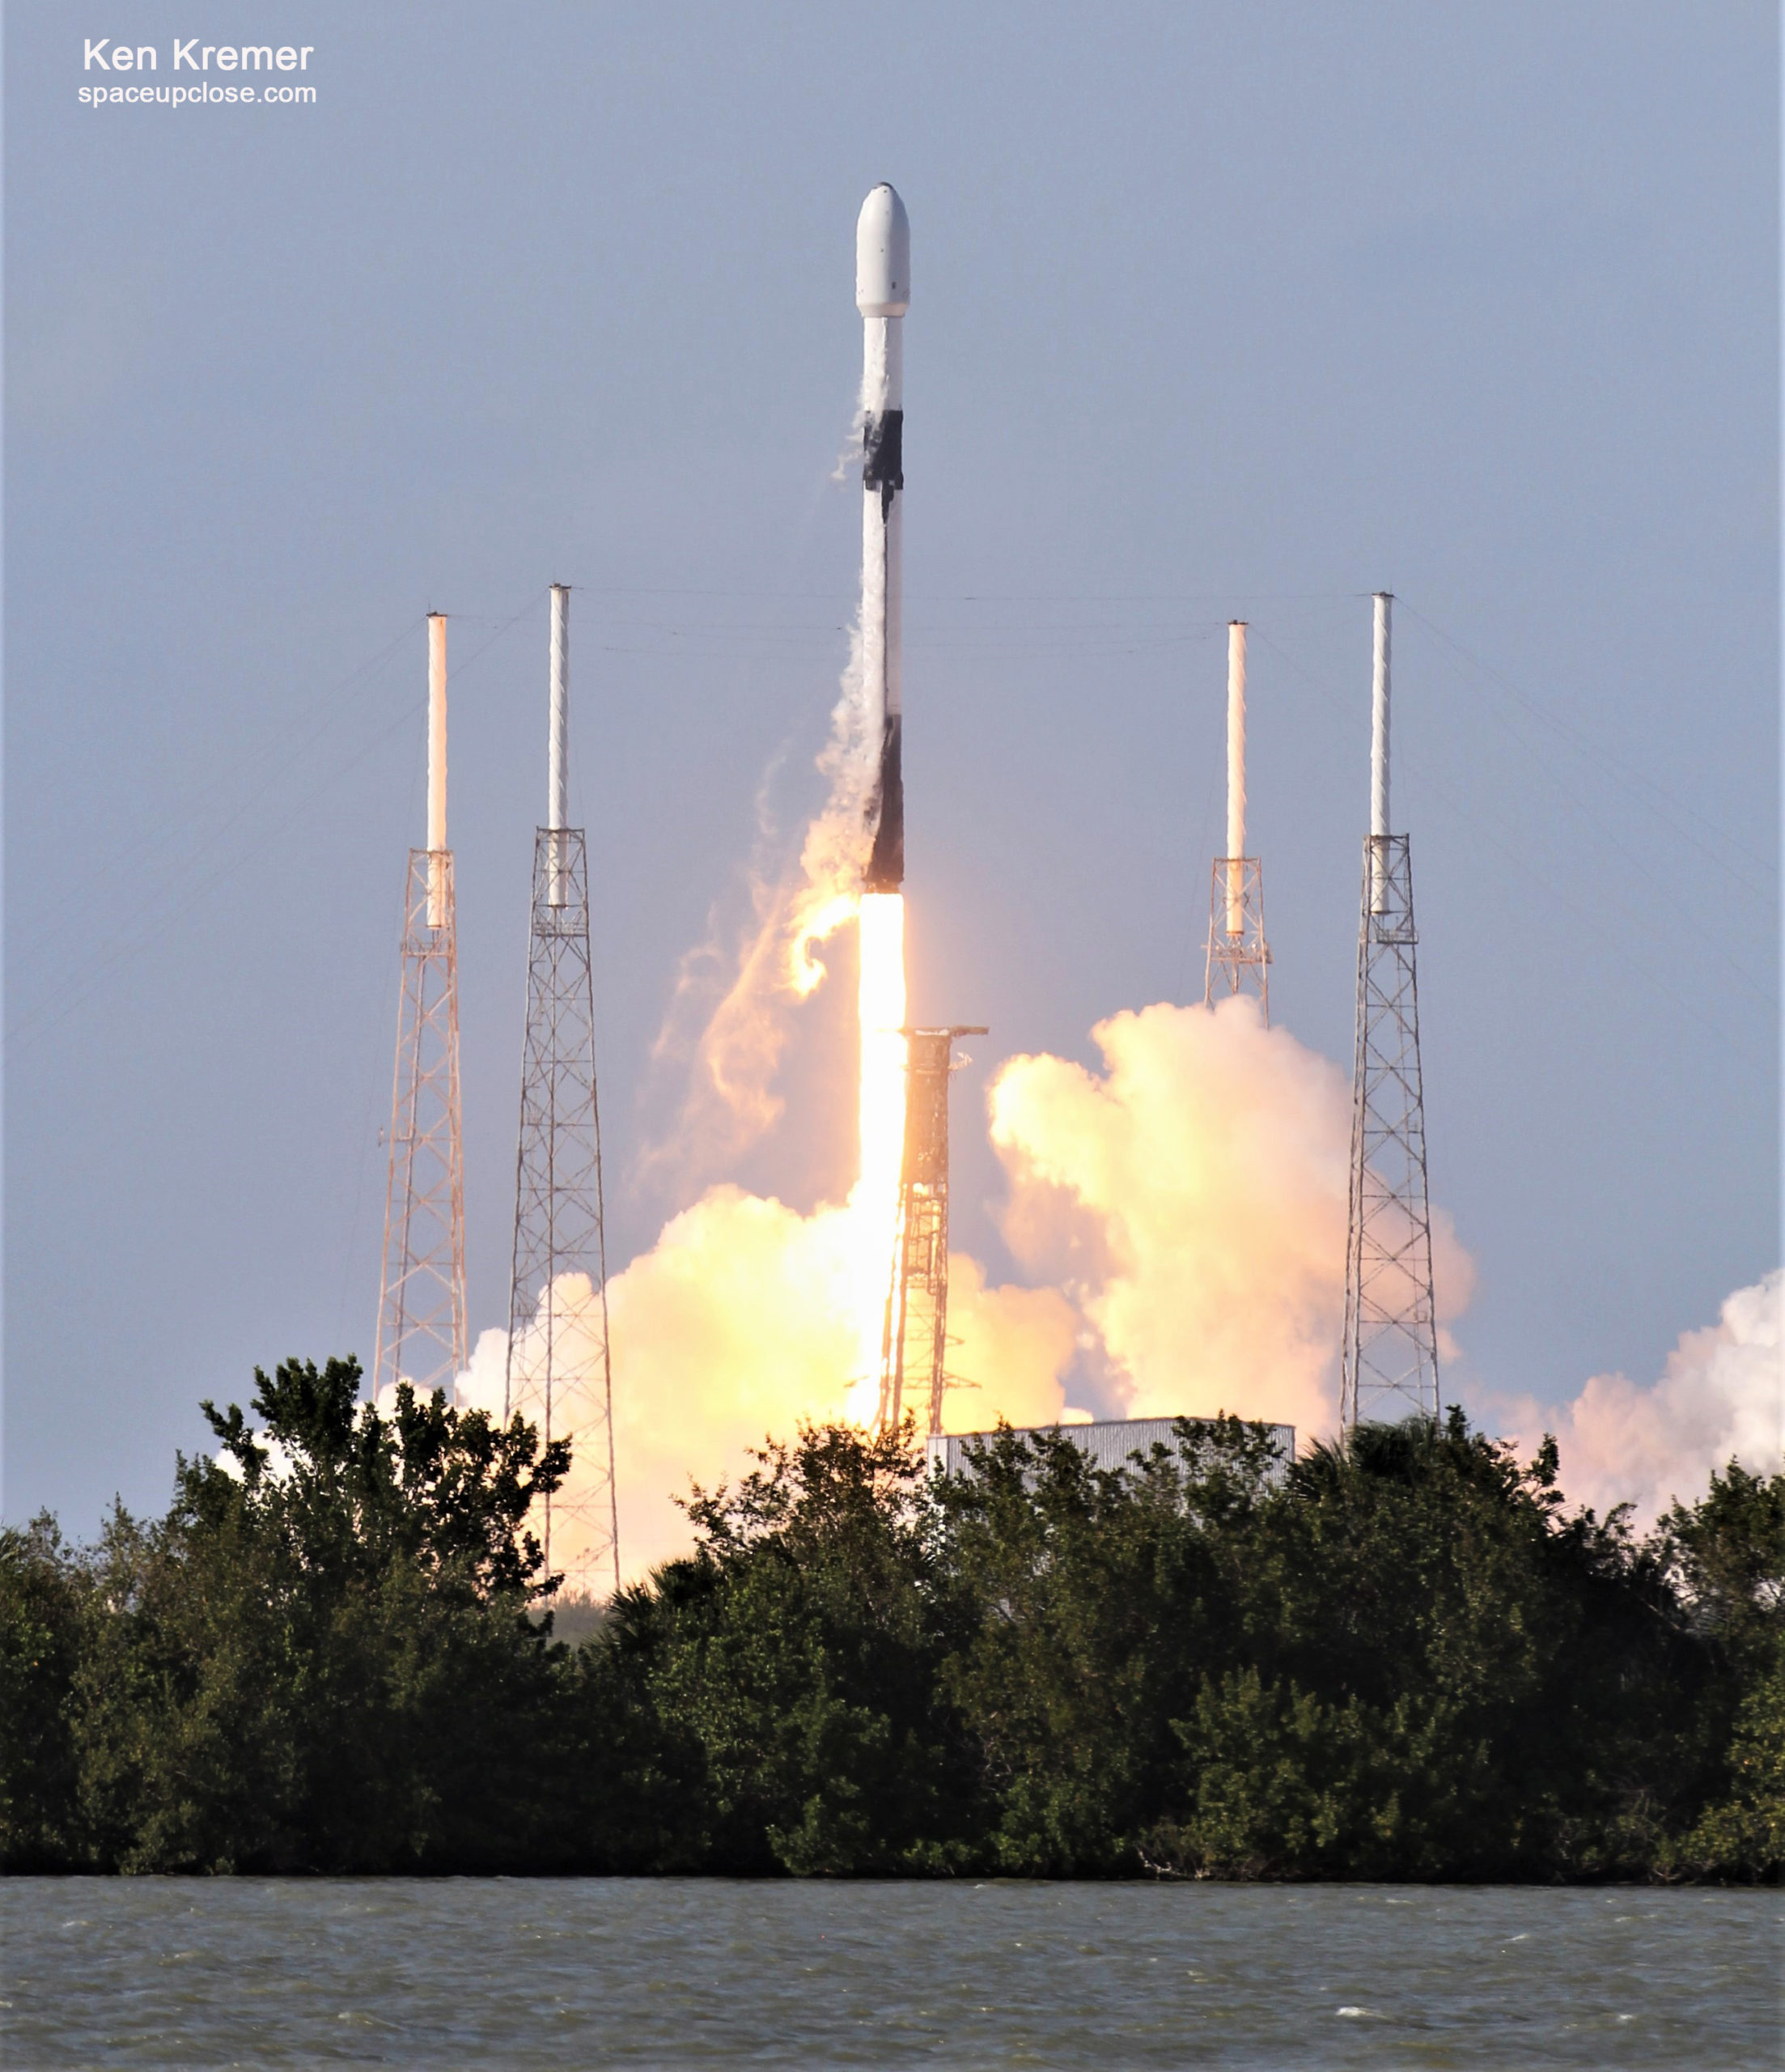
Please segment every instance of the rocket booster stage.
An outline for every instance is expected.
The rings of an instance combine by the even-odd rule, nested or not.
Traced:
[[[909,227],[904,204],[890,185],[874,188],[863,205],[857,227],[857,304],[863,321],[863,533],[862,618],[863,664],[868,710],[880,713],[882,722],[879,775],[869,814],[874,837],[863,884],[868,893],[897,893],[902,885],[904,864],[901,729],[901,663],[902,320],[909,304]]]

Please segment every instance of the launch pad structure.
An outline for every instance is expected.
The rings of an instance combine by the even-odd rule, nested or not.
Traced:
[[[884,1318],[876,1429],[898,1430],[908,1407],[926,1417],[926,1434],[940,1434],[946,1386],[948,1232],[948,1083],[954,1069],[953,1044],[962,1036],[989,1033],[982,1025],[901,1030],[907,1044],[905,1120],[893,1255]]]
[[[1389,833],[1389,712],[1392,597],[1380,592],[1374,600],[1372,826],[1364,844],[1359,953],[1341,1416],[1345,1430],[1371,1420],[1436,1419],[1439,1410],[1435,1316],[1418,1004],[1416,953],[1410,838]]]
[[[1236,620],[1229,623],[1227,722],[1227,853],[1212,865],[1204,1005],[1212,1006],[1219,998],[1244,993],[1257,997],[1266,1023],[1269,1022],[1269,969],[1271,960],[1265,935],[1261,860],[1246,854],[1245,710],[1247,622]]]
[[[573,1448],[570,1478],[541,1505],[545,1569],[575,1592],[603,1593],[621,1583],[587,836],[568,817],[569,588],[551,586],[548,810],[535,841],[503,1414]],[[903,322],[909,302],[909,225],[900,197],[884,184],[871,192],[858,219],[856,302],[863,322],[862,696],[879,735],[862,886],[864,945],[868,902],[890,916],[883,968],[897,977],[897,1006],[863,1021],[863,1184],[876,1217],[861,1299],[876,1302],[897,1114],[890,1100],[867,1101],[869,1039],[873,1040],[876,1096],[889,1093],[900,1067],[888,1039],[902,1038],[905,1106],[880,1346],[876,1430],[884,1434],[918,1418],[932,1450],[954,1446],[943,1436],[948,1352],[949,1087],[960,1038],[988,1034],[984,1025],[898,1028],[904,1018],[901,521],[904,477]],[[1341,1424],[1439,1413],[1438,1362],[1410,839],[1389,831],[1390,595],[1375,597],[1372,821],[1363,847],[1342,1371]],[[446,838],[446,618],[430,614],[427,845],[409,854],[381,1287],[372,1382],[381,1395],[401,1380],[456,1398],[456,1378],[469,1365],[453,857]],[[1268,1027],[1270,953],[1266,939],[1261,859],[1246,853],[1246,622],[1228,627],[1227,852],[1212,861],[1204,1006],[1249,995]],[[1139,1429],[1110,1424],[1071,1443],[1126,1446]]]
[[[618,1535],[585,831],[567,826],[569,589],[552,586],[548,824],[536,830],[504,1414],[527,1417],[545,1441],[569,1438],[574,1449],[570,1479],[542,1502],[546,1572],[562,1574],[567,1589],[591,1594],[619,1586]]]
[[[372,1374],[375,1395],[406,1379],[424,1394],[442,1389],[451,1403],[469,1360],[453,857],[447,843],[447,622],[443,614],[429,614],[427,845],[409,851],[379,1304]]]

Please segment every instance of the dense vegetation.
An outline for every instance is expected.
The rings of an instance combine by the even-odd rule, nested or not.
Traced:
[[[69,1548],[49,1518],[0,1535],[0,1863],[11,1870],[570,1871],[1435,1878],[1778,1877],[1785,1847],[1785,1480],[1730,1470],[1647,1540],[1562,1503],[1553,1445],[1526,1467],[1465,1423],[1375,1428],[1282,1467],[1260,1428],[1217,1420],[1112,1475],[1061,1438],[999,1437],[969,1475],[927,1483],[905,1445],[829,1428],[768,1449],[740,1486],[692,1500],[696,1552],[621,1594],[585,1645],[553,1639],[528,1508],[566,1472],[566,1449],[404,1394],[389,1420],[359,1402],[357,1366],[334,1361],[257,1375],[259,1429],[206,1404],[220,1457],[180,1462],[173,1506],[157,1523],[115,1514],[95,1547]]]

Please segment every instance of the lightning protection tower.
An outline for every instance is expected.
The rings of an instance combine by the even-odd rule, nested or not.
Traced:
[[[544,1441],[570,1439],[574,1458],[567,1484],[545,1503],[542,1531],[548,1572],[562,1573],[570,1589],[591,1593],[619,1586],[617,1525],[585,834],[567,826],[568,588],[551,586],[548,825],[536,830],[505,1407],[536,1424]]]
[[[1416,950],[1409,837],[1389,833],[1389,712],[1392,597],[1381,592],[1374,600],[1372,822],[1363,851],[1341,1414],[1346,1429],[1367,1420],[1438,1416],[1439,1406],[1430,1217],[1418,1014]]]
[[[1212,1006],[1218,998],[1244,992],[1257,996],[1267,1025],[1270,953],[1265,939],[1261,860],[1245,855],[1245,757],[1246,622],[1234,620],[1228,628],[1227,761],[1227,854],[1213,863],[1204,1004]]]
[[[429,615],[427,847],[409,854],[379,1310],[373,1369],[375,1391],[407,1378],[424,1392],[443,1388],[451,1401],[468,1360],[453,857],[447,844],[447,681],[445,615]]]
[[[905,1127],[893,1256],[884,1328],[877,1426],[882,1431],[898,1429],[908,1400],[926,1417],[928,1434],[941,1433],[946,1378],[948,1228],[948,1082],[956,1065],[952,1050],[960,1036],[988,1033],[982,1025],[903,1030],[907,1043]]]

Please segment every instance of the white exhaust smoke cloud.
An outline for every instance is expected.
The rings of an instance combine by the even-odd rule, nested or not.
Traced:
[[[981,1263],[957,1251],[950,1262],[948,1430],[1042,1424],[1086,1414],[1067,1399],[1067,1376],[1079,1372],[1119,1415],[1236,1413],[1327,1433],[1336,1423],[1337,1350],[1342,1314],[1350,1093],[1339,1070],[1237,998],[1215,1009],[1160,1004],[1099,1025],[1104,1073],[1047,1055],[1014,1058],[1000,1068],[990,1093],[991,1136],[1010,1179],[1005,1237],[1035,1287],[990,1286]],[[861,1341],[861,1225],[850,1205],[824,1205],[810,1213],[721,1185],[671,1220],[655,1245],[609,1281],[622,1572],[636,1577],[691,1543],[676,1497],[739,1474],[749,1446],[792,1433],[799,1421],[871,1416],[876,1388]],[[1441,1214],[1434,1216],[1441,1313],[1449,1315],[1466,1299],[1472,1269]],[[499,1410],[504,1341],[498,1331],[481,1339],[464,1397]],[[571,1552],[554,1538],[554,1567]]]
[[[673,1142],[647,1154],[647,1166],[689,1165],[691,1156],[710,1161],[739,1154],[770,1130],[785,1107],[774,1083],[787,1038],[787,1008],[812,995],[827,975],[823,947],[856,915],[869,848],[869,815],[876,803],[883,717],[869,694],[863,620],[859,609],[825,744],[815,764],[828,786],[825,803],[807,826],[796,864],[778,868],[769,861],[777,837],[765,793],[757,799],[758,856],[751,869],[751,916],[735,941],[727,945],[717,915],[706,941],[683,958],[672,1004],[653,1051],[655,1062],[687,1059],[690,1081]],[[842,481],[847,460],[859,461],[867,401],[858,397],[852,436],[833,479]]]
[[[1282,1028],[1266,1029],[1253,1001],[1236,998],[1210,1010],[1160,1004],[1099,1024],[1101,1072],[1045,1054],[1010,1059],[990,1093],[991,1136],[1010,1182],[1002,1228],[1033,1287],[988,1287],[983,1266],[960,1252],[951,1258],[949,1430],[1072,1420],[1068,1377],[1080,1373],[1120,1415],[1233,1413],[1295,1424],[1304,1438],[1335,1429],[1350,1100],[1345,1075]],[[800,1420],[866,1417],[875,1378],[863,1369],[859,1225],[847,1204],[822,1205],[811,1214],[722,1185],[686,1208],[609,1285],[622,1572],[636,1578],[691,1544],[676,1496],[736,1476],[765,1436],[788,1437]],[[1682,1335],[1659,1382],[1645,1389],[1615,1374],[1595,1377],[1559,1414],[1524,1399],[1498,1422],[1529,1456],[1545,1428],[1558,1433],[1566,1493],[1601,1510],[1630,1498],[1646,1525],[1677,1495],[1690,1500],[1732,1457],[1762,1472],[1779,1466],[1782,1439],[1781,1273],[1731,1296],[1717,1325]],[[1433,1215],[1439,1316],[1452,1318],[1467,1302],[1473,1269],[1441,1210]],[[500,1412],[506,1339],[496,1331],[481,1337],[461,1398]]]
[[[857,1226],[849,1208],[828,1205],[806,1216],[778,1201],[719,1186],[668,1223],[655,1246],[608,1282],[621,1572],[633,1579],[690,1548],[692,1535],[676,1502],[693,1480],[709,1488],[746,1467],[748,1450],[770,1437],[790,1438],[801,1420],[861,1420],[872,1408],[876,1378],[860,1371]],[[1058,1376],[1072,1356],[1076,1323],[1071,1305],[1057,1291],[986,1287],[977,1263],[958,1255],[952,1263],[951,1360],[973,1386],[949,1398],[964,1406],[952,1429],[969,1429],[1004,1416],[1018,1424],[1057,1420],[1064,1403]],[[462,1404],[502,1414],[507,1333],[483,1332],[459,1392]],[[583,1552],[562,1502],[553,1511],[553,1568],[572,1567]],[[574,1463],[568,1495],[586,1485],[589,1464]]]
[[[1232,1414],[1295,1424],[1300,1435],[1330,1433],[1338,1421],[1338,1350],[1342,1326],[1350,1090],[1339,1069],[1279,1027],[1266,1028],[1254,1000],[1236,996],[1209,1009],[1161,1004],[1113,1016],[1092,1031],[1106,1065],[1102,1076],[1052,1055],[1016,1057],[1000,1069],[991,1091],[992,1140],[1011,1177],[1003,1235],[1026,1271],[1065,1286],[1100,1341],[1124,1416]],[[1442,1212],[1434,1212],[1435,1271],[1440,1317],[1452,1317],[1468,1301],[1473,1270]]]
[[[1777,1270],[1726,1298],[1717,1324],[1681,1334],[1658,1381],[1645,1387],[1617,1373],[1593,1376],[1571,1403],[1546,1409],[1527,1396],[1511,1412],[1522,1452],[1533,1452],[1545,1430],[1554,1433],[1559,1449],[1559,1484],[1572,1503],[1592,1506],[1601,1516],[1620,1502],[1631,1501],[1639,1529],[1651,1526],[1676,1498],[1689,1504],[1706,1492],[1712,1469],[1723,1470],[1732,1458],[1752,1472],[1769,1475],[1785,1467],[1785,1354],[1782,1354],[1781,1311],[1785,1297],[1785,1272]]]

